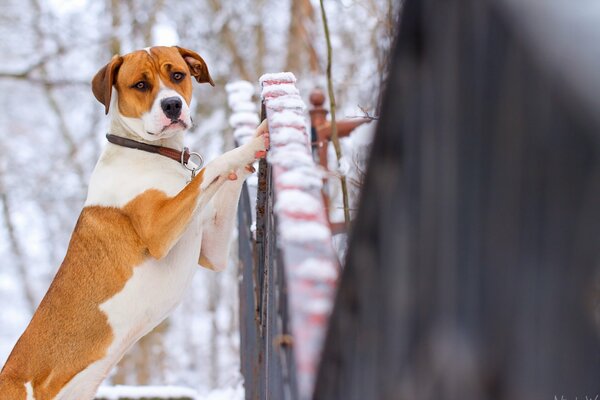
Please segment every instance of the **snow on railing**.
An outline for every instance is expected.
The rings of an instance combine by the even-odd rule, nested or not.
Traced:
[[[273,209],[277,230],[277,245],[283,264],[287,290],[287,300],[296,369],[297,386],[300,399],[307,399],[311,397],[329,317],[332,307],[339,266],[332,246],[331,235],[321,191],[323,175],[312,158],[307,131],[307,120],[305,114],[305,105],[295,85],[296,79],[292,73],[264,74],[260,79],[263,100],[269,125],[271,145],[267,160],[272,169],[272,190],[275,201]]]
[[[189,388],[174,386],[126,386],[118,385],[113,387],[103,386],[100,387],[96,396],[96,400],[127,400],[148,399],[181,400],[194,400],[198,398],[198,392]]]
[[[228,97],[228,104],[232,112],[228,122],[233,129],[233,136],[239,144],[243,144],[252,138],[255,132],[257,126],[260,121],[257,113],[257,109],[253,99],[255,92],[255,88],[253,84],[247,81],[239,81],[228,83],[225,87]]]
[[[255,87],[252,83],[242,80],[229,83],[225,86],[228,97],[228,104],[232,114],[229,118],[229,124],[233,130],[233,135],[237,146],[242,145],[252,138],[260,121],[256,104],[253,99],[255,92]],[[249,197],[252,210],[255,210],[258,179],[257,174],[253,174],[245,180],[248,187]],[[251,214],[253,219],[251,231],[255,233],[255,212]]]

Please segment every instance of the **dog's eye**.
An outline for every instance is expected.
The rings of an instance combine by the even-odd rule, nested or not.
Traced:
[[[178,82],[182,80],[185,76],[185,74],[180,72],[174,72],[171,76],[171,77],[173,81]]]
[[[148,89],[148,85],[147,83],[143,81],[140,81],[133,85],[133,88],[138,89],[136,90],[144,91]]]

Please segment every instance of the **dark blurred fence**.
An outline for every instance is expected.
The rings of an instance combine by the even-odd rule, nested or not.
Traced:
[[[251,232],[252,214],[247,188],[243,190],[238,213],[239,223],[239,250],[241,277],[240,286],[241,369],[245,380],[246,400],[271,399],[291,400],[297,398],[292,349],[289,343],[284,339],[290,336],[288,320],[283,267],[276,245],[276,231],[273,210],[273,200],[271,167],[263,160],[259,164],[258,195],[256,209],[256,222],[255,241]]]
[[[600,9],[595,2],[458,0],[406,0],[370,164],[326,343],[314,398],[320,400],[439,399],[596,399],[600,394],[600,278],[599,274],[600,192],[599,144],[600,134]]]

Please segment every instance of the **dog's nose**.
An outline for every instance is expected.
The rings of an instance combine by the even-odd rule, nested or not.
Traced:
[[[169,97],[161,100],[161,107],[165,115],[172,120],[177,120],[181,114],[182,104],[182,100],[178,97]]]

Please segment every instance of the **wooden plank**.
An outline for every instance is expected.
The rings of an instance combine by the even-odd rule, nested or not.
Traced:
[[[600,313],[598,241],[600,234],[600,174],[597,107],[579,107],[572,85],[553,80],[529,36],[516,29],[512,14],[492,0],[407,0],[369,167],[325,347],[314,399],[515,399],[593,398],[600,394]],[[543,12],[518,23],[544,24]],[[539,11],[554,2],[536,2]],[[578,68],[563,67],[565,73],[577,74]],[[575,51],[568,63],[578,64]],[[587,75],[597,86],[600,77]],[[575,76],[561,75],[567,82]]]

